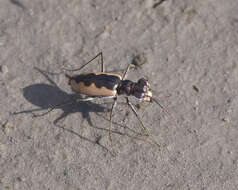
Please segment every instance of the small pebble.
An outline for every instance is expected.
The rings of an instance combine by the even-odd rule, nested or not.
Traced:
[[[3,65],[0,65],[0,72],[4,74],[5,74],[9,71],[8,70],[7,66]]]

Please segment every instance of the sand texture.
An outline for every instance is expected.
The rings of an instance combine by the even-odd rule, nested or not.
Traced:
[[[0,0],[0,190],[145,190],[238,190],[238,64],[238,0],[232,0],[149,0]],[[140,124],[123,97],[119,98],[113,114],[112,135],[112,146],[109,140],[109,116],[113,100],[97,100],[90,102],[79,102],[59,108],[42,117],[33,118],[31,113],[42,113],[53,105],[80,97],[72,91],[65,76],[63,68],[78,68],[102,50],[106,72],[122,74],[129,62],[137,65],[129,71],[128,79],[135,81],[142,77],[147,78],[151,85],[154,97],[169,110],[173,117],[164,112],[157,104],[141,104],[130,96],[131,102],[135,105],[139,115],[152,135],[148,138],[144,135]],[[81,71],[65,73],[71,75],[83,72],[100,71],[99,60],[96,60]]]

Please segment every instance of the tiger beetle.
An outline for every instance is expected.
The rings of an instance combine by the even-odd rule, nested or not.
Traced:
[[[68,104],[72,104],[74,102],[91,101],[97,99],[114,99],[111,109],[110,114],[110,118],[109,139],[112,143],[111,136],[111,131],[113,110],[115,109],[117,102],[118,96],[123,96],[125,99],[127,104],[131,109],[139,121],[143,130],[148,134],[145,135],[149,136],[149,132],[140,118],[134,106],[129,100],[128,96],[133,96],[142,102],[151,102],[149,103],[155,102],[159,106],[172,117],[173,117],[156,99],[152,98],[152,91],[149,84],[147,79],[141,77],[136,83],[130,80],[126,80],[127,74],[133,64],[128,64],[128,65],[124,72],[122,76],[118,74],[104,72],[104,68],[103,55],[101,51],[94,57],[89,61],[83,65],[79,68],[75,69],[63,69],[66,71],[78,71],[82,69],[98,57],[100,57],[101,67],[101,72],[85,72],[81,74],[71,76],[66,73],[66,77],[69,79],[68,83],[74,91],[82,95],[86,95],[86,98],[79,98],[73,101],[63,102],[65,103],[58,104],[49,109],[48,111],[41,114],[35,114],[32,116],[37,117],[42,116],[47,114],[53,110],[57,108]]]

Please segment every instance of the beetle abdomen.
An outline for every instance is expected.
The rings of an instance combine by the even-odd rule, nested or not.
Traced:
[[[75,76],[71,77],[69,83],[73,89],[75,91],[81,94],[84,94],[90,96],[115,96],[117,93],[116,89],[119,84],[121,80],[121,76],[117,74],[105,73],[100,72],[96,72],[94,73],[85,73]]]

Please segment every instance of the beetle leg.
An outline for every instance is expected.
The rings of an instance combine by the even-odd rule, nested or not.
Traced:
[[[72,100],[64,102],[63,103],[57,104],[52,107],[47,111],[43,113],[39,114],[32,113],[33,115],[33,117],[40,117],[45,115],[49,113],[55,109],[66,105],[72,104],[76,102],[89,101],[91,101],[97,99],[104,99],[115,98],[115,96],[106,96],[104,97],[91,97],[83,98],[79,98],[75,100]]]
[[[127,74],[130,69],[132,65],[132,64],[129,63],[123,75],[122,80],[125,80],[127,78]]]
[[[112,121],[112,117],[113,111],[116,106],[117,102],[117,97],[114,97],[114,101],[111,109],[110,118],[110,122],[109,135],[109,139],[112,147],[112,139],[111,135]]]
[[[91,101],[97,99],[111,99],[116,97],[114,96],[102,96],[100,97],[94,97],[80,98],[76,99],[76,102],[87,101]]]
[[[142,129],[146,132],[146,135],[150,137],[150,139],[159,149],[160,151],[160,144],[157,143],[156,140],[155,141],[153,137],[149,132],[149,131],[145,126],[141,119],[140,119],[138,114],[135,108],[129,100],[129,99],[130,98],[126,97],[125,96],[127,103],[137,118],[141,124]]]
[[[59,107],[60,107],[74,103],[75,101],[70,100],[70,101],[65,102],[58,104],[57,104],[52,107],[47,111],[43,113],[39,114],[32,113],[33,115],[33,117],[40,117],[45,115],[49,113],[55,109]]]
[[[66,71],[78,71],[82,69],[90,63],[95,59],[100,56],[101,58],[101,64],[100,62],[101,66],[101,72],[104,72],[104,66],[103,57],[103,53],[101,52],[99,53],[89,61],[83,65],[79,68],[75,69],[71,69],[63,68],[62,69]]]
[[[141,124],[142,129],[148,134],[146,135],[149,135],[149,131],[148,130],[145,126],[142,120],[140,119],[138,114],[135,108],[129,100],[129,99],[130,98],[126,97],[125,96],[127,103],[137,118]]]

